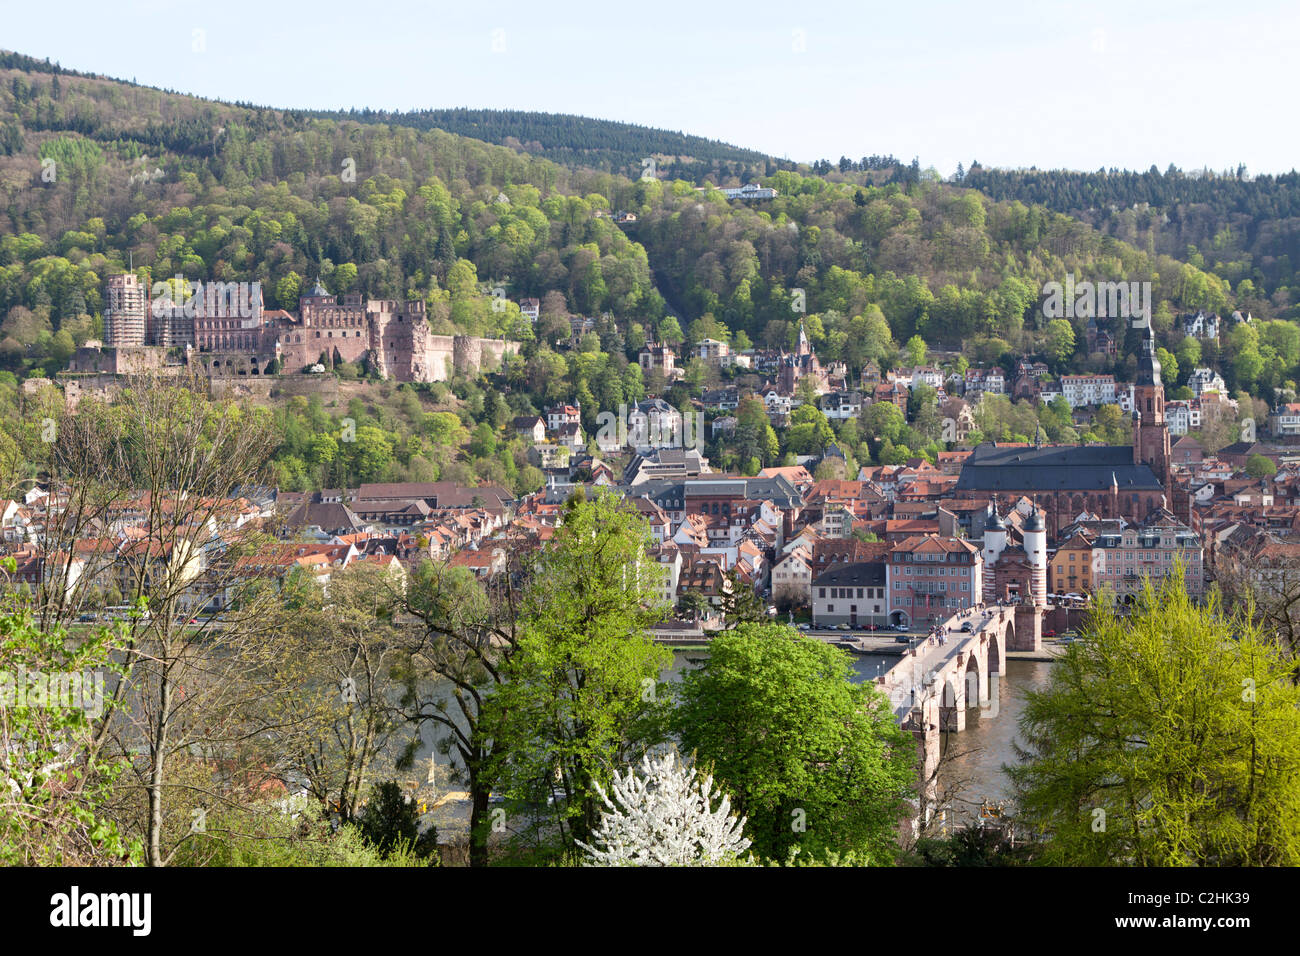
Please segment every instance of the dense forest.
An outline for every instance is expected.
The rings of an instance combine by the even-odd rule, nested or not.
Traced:
[[[582,166],[637,178],[648,169],[647,159],[653,160],[657,176],[701,182],[707,179],[719,185],[748,182],[781,169],[794,169],[797,164],[702,137],[624,123],[566,114],[457,108],[399,112],[364,110],[312,112],[313,117],[402,126],[423,130],[436,129],[521,150],[568,166]]]
[[[605,172],[576,159],[566,164],[435,128],[419,129],[373,114],[354,119],[225,104],[9,59],[25,68],[0,70],[0,366],[17,373],[60,370],[76,345],[97,334],[104,277],[129,265],[154,277],[262,281],[271,307],[293,308],[303,286],[318,278],[332,291],[424,300],[437,330],[515,337],[526,343],[522,386],[532,395],[540,382],[548,400],[615,400],[640,391],[626,370],[644,341],[721,338],[736,344],[789,345],[802,320],[823,361],[892,364],[913,335],[932,348],[1010,366],[1018,354],[1043,357],[1054,371],[1132,371],[1132,341],[1115,361],[1087,354],[1084,317],[1062,326],[1045,320],[1043,286],[1072,274],[1097,280],[1151,281],[1158,344],[1180,362],[1170,384],[1181,386],[1198,362],[1220,367],[1231,388],[1265,396],[1294,382],[1300,361],[1291,323],[1262,321],[1203,354],[1174,321],[1186,311],[1253,308],[1262,320],[1286,311],[1289,289],[1262,301],[1251,283],[1154,247],[1148,233],[1125,240],[1040,202],[988,198],[978,164],[961,184],[942,182],[886,155],[770,172],[761,178],[779,197],[753,204],[729,200],[698,181]],[[569,145],[647,145],[597,123]],[[572,314],[603,318],[575,352],[562,356]],[[542,321],[533,329],[512,302],[493,308],[495,293],[543,300]],[[504,138],[510,125],[493,114],[463,113],[462,121]]]
[[[1153,252],[1173,256],[1211,272],[1232,284],[1242,307],[1294,319],[1300,291],[1300,173],[1250,176],[1244,167],[1217,174],[1211,172],[1187,173],[1171,167],[1162,173],[1154,166],[1146,172],[1103,170],[1091,173],[1056,170],[1003,170],[974,165],[957,180],[997,200],[1012,200],[1041,205],[1089,223],[1105,234]]]

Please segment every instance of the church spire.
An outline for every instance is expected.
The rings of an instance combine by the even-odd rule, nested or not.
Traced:
[[[1149,320],[1143,330],[1143,336],[1138,358],[1136,384],[1140,386],[1161,386],[1161,365],[1157,357],[1153,329]]]

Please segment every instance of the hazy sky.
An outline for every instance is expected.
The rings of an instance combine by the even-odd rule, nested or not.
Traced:
[[[575,113],[699,134],[801,161],[888,153],[951,173],[959,162],[1014,167],[1234,168],[1242,162],[1253,172],[1280,172],[1300,166],[1293,63],[1300,38],[1300,5],[1294,2],[1126,0],[1087,3],[987,2],[852,2],[707,4],[674,0],[560,3],[314,0],[311,4],[232,0],[223,4],[124,0],[108,3],[72,2],[7,4],[0,45],[73,68],[216,98],[285,107],[403,109],[466,106]]]

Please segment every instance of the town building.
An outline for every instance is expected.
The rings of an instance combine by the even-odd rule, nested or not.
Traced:
[[[882,560],[838,566],[818,576],[811,584],[813,619],[817,625],[836,627],[845,623],[852,628],[868,625],[883,626],[888,622],[887,565]]]
[[[1072,409],[1082,407],[1116,403],[1116,383],[1113,375],[1065,375],[1060,378],[1061,393]]]
[[[1094,589],[1107,588],[1120,598],[1128,597],[1141,590],[1148,578],[1155,584],[1181,566],[1188,594],[1197,598],[1205,592],[1204,551],[1199,535],[1167,510],[1161,509],[1149,515],[1143,522],[1118,529],[1108,528],[1096,533],[1095,546],[1100,555],[1099,570],[1094,573]]]
[[[673,378],[676,367],[676,352],[671,346],[658,344],[648,344],[639,352],[638,361],[644,373],[649,374],[657,371],[667,379]]]
[[[887,586],[889,623],[914,625],[947,618],[958,610],[974,606],[983,599],[983,558],[979,548],[969,541],[927,534],[911,536],[892,545],[887,560]],[[815,580],[814,589],[820,586]]]

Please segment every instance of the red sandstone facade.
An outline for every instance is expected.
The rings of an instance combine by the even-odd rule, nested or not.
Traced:
[[[330,295],[319,283],[300,298],[298,315],[282,310],[263,310],[260,289],[244,299],[207,291],[185,307],[151,317],[153,333],[147,345],[185,348],[187,360],[216,376],[260,376],[275,372],[298,373],[319,363],[327,369],[337,364],[367,362],[382,378],[423,382],[449,380],[455,372],[495,367],[506,354],[517,351],[517,344],[503,340],[432,334],[423,301],[364,300],[360,294]],[[110,294],[125,302],[125,281],[135,276],[110,278]],[[131,338],[125,321],[118,321],[119,339]],[[108,341],[108,347],[129,344],[125,341]]]

